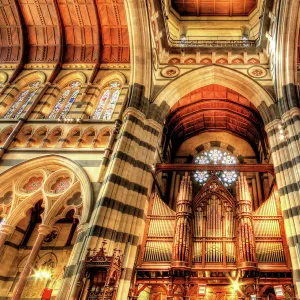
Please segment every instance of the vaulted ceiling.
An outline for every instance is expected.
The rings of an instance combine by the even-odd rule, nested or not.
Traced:
[[[87,63],[106,62],[129,62],[129,39],[124,0],[83,0],[79,1],[59,0],[3,0],[0,5],[0,62],[17,62],[21,60],[23,55],[26,62],[83,62]]]
[[[240,137],[248,142],[256,152],[258,143],[263,138],[263,123],[259,113],[250,101],[234,91],[219,85],[209,85],[198,89],[180,99],[171,109],[168,116],[166,125],[174,148],[178,149],[181,144],[186,140],[200,133],[207,131],[219,131],[228,132]]]
[[[171,0],[172,5],[179,15],[184,16],[247,16],[253,11],[257,4],[257,0]]]

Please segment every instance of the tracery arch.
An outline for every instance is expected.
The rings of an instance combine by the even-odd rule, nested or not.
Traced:
[[[21,164],[3,173],[0,177],[0,182],[3,187],[0,197],[0,216],[6,220],[5,224],[12,226],[16,226],[21,219],[25,217],[27,211],[31,208],[39,201],[43,198],[43,203],[44,211],[42,215],[43,223],[53,225],[57,219],[66,215],[68,211],[74,209],[74,215],[83,223],[87,221],[90,215],[90,210],[92,203],[91,188],[90,183],[83,169],[71,161],[63,157],[52,155],[47,155]]]

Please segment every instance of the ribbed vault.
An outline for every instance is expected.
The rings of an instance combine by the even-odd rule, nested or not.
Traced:
[[[12,0],[10,1],[2,1],[0,5],[0,62],[4,63],[13,62],[19,62],[24,53],[24,61],[31,62],[50,62],[54,63],[63,62],[77,62],[86,63],[109,62],[130,62],[128,28],[124,0],[84,0],[80,1],[56,0]],[[25,26],[22,30],[22,22]],[[25,46],[23,50],[23,43]]]
[[[228,132],[240,137],[250,143],[250,144],[256,152],[259,141],[263,140],[263,122],[257,110],[250,101],[236,92],[228,88],[216,84],[212,84],[198,89],[181,98],[171,109],[167,117],[167,124],[168,132],[172,142],[173,147],[176,149],[186,140],[196,135],[205,131],[221,131]]]

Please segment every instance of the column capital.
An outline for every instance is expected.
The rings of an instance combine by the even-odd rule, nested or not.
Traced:
[[[7,224],[2,224],[2,226],[0,230],[0,233],[7,235],[11,234],[15,229],[15,226],[14,226]]]
[[[279,123],[281,122],[281,119],[276,119],[272,121],[266,125],[265,124],[265,129],[267,133],[275,128],[277,128]]]
[[[47,235],[51,232],[52,228],[51,226],[43,224],[40,224],[38,229],[38,233],[46,236]]]

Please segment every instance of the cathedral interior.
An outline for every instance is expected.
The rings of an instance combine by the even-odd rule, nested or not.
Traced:
[[[0,0],[0,265],[0,300],[14,299],[103,300],[251,300],[300,299],[300,0]]]

